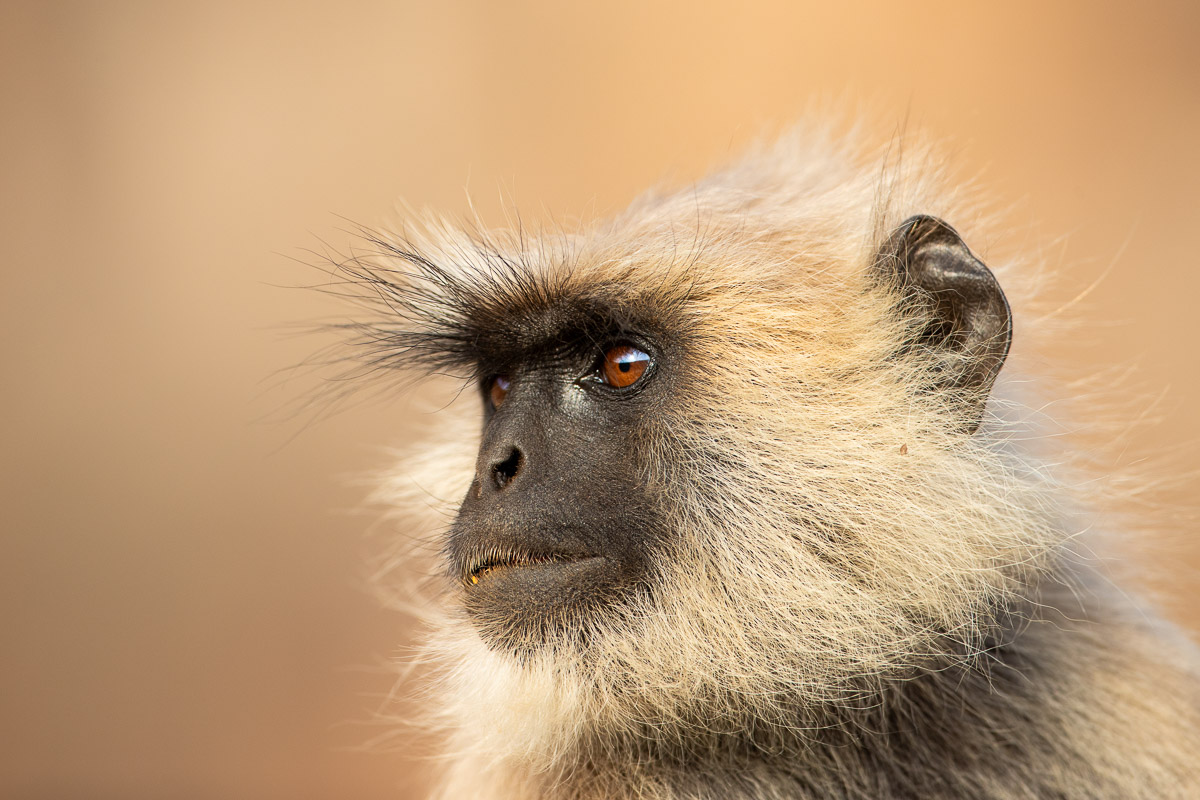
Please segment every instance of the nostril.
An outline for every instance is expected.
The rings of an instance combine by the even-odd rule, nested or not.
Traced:
[[[497,489],[502,489],[515,478],[523,463],[523,458],[522,454],[518,448],[514,447],[507,458],[493,467],[493,479]]]

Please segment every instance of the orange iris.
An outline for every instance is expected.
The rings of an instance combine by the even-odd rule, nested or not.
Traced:
[[[498,408],[504,401],[508,393],[510,386],[510,382],[508,378],[504,376],[497,376],[492,381],[489,390],[489,396],[493,408]]]
[[[605,354],[601,369],[601,376],[604,383],[617,388],[624,388],[632,385],[644,375],[650,363],[649,355],[631,346],[621,345],[609,349]]]

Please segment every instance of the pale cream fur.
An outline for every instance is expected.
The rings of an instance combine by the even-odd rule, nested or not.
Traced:
[[[407,540],[429,545],[399,550],[383,571],[422,576],[424,588],[415,602],[429,629],[421,658],[431,668],[428,726],[444,739],[447,758],[441,797],[677,797],[683,783],[658,777],[648,762],[630,761],[625,782],[600,777],[590,790],[576,779],[582,762],[662,751],[709,755],[719,765],[728,737],[751,722],[764,728],[764,747],[795,765],[809,759],[803,709],[869,707],[886,687],[952,651],[964,664],[978,657],[997,606],[1043,602],[1037,586],[1075,582],[1070,543],[1081,531],[1068,493],[1048,467],[1021,450],[1017,440],[1031,435],[995,402],[980,432],[966,438],[954,399],[922,390],[939,353],[893,357],[916,323],[898,312],[899,296],[872,279],[871,264],[886,235],[913,213],[941,215],[973,243],[977,219],[945,186],[923,150],[908,142],[902,154],[856,150],[820,131],[795,133],[693,186],[644,198],[614,220],[540,238],[521,233],[468,234],[435,220],[406,235],[404,246],[474,282],[487,283],[494,250],[563,293],[596,285],[678,301],[703,360],[686,377],[686,402],[648,421],[642,478],[658,488],[678,538],[657,566],[667,591],[622,604],[593,629],[586,653],[563,644],[526,660],[486,647],[458,605],[458,586],[441,575],[436,546],[470,482],[479,438],[478,399],[467,395],[438,414],[437,425],[403,455],[404,473],[390,476],[377,498],[393,508]],[[1109,779],[1136,796],[1200,796],[1185,749],[1160,746],[1165,736],[1200,745],[1200,725],[1187,651],[1107,612],[1107,594],[1080,578],[1081,603],[1101,608],[1093,622],[1032,620],[1034,630],[1064,629],[1052,718],[1069,742],[1030,767],[1054,778],[1068,797],[1088,797],[1068,752],[1094,753]],[[748,768],[741,777],[752,797],[787,797],[786,785]],[[1026,796],[983,776],[980,796]],[[1121,742],[1110,705],[1122,703],[1128,737]],[[1002,265],[991,265],[1006,288],[1013,278]]]

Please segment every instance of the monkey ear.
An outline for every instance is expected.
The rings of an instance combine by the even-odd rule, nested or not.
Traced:
[[[987,397],[1008,353],[1012,336],[1011,314],[1007,300],[992,272],[970,251],[954,229],[940,219],[922,215],[907,219],[887,240],[876,255],[875,273],[878,278],[900,290],[904,298],[904,312],[918,316],[924,324],[904,348],[909,351],[925,347],[942,355],[938,367],[937,388],[952,392],[956,402],[962,403],[968,435],[979,427]]]

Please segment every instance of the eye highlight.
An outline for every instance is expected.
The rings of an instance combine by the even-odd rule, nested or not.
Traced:
[[[625,388],[633,385],[645,374],[651,362],[650,355],[630,345],[618,345],[607,350],[599,369],[599,374],[603,383],[618,388]]]
[[[510,381],[507,376],[502,375],[494,377],[490,384],[488,393],[490,401],[493,408],[498,408],[505,400],[510,387]]]

